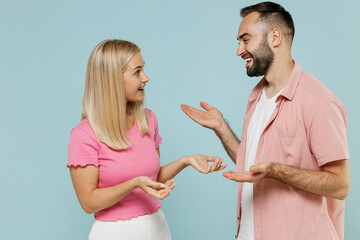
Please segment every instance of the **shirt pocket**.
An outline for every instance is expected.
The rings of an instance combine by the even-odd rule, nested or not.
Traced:
[[[275,132],[277,136],[278,144],[277,144],[279,149],[280,157],[279,162],[288,165],[299,167],[301,163],[303,144],[301,136],[301,132],[300,129],[283,129],[276,127]]]

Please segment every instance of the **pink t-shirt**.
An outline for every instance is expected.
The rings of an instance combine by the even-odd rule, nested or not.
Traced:
[[[88,165],[95,165],[99,170],[98,188],[103,188],[110,187],[125,182],[138,176],[147,176],[156,182],[160,168],[160,159],[156,150],[163,139],[158,134],[158,123],[155,115],[152,111],[148,110],[149,126],[150,133],[142,136],[136,122],[132,129],[127,132],[130,139],[132,146],[125,150],[113,150],[103,143],[99,142],[87,119],[82,120],[71,132],[68,150],[68,162],[67,167],[74,166],[79,166],[84,167]],[[102,210],[95,213],[95,219],[103,221],[112,221],[130,219],[139,216],[156,212],[162,204],[156,199],[146,194],[139,188],[137,188],[113,206]]]

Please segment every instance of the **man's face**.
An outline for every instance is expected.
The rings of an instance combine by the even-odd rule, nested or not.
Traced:
[[[254,12],[246,16],[240,24],[237,38],[239,41],[239,46],[237,50],[237,55],[242,57],[246,62],[247,73],[249,77],[256,76],[260,76],[265,75],[268,70],[273,62],[274,54],[269,45],[267,38],[267,34],[264,34],[263,26],[257,22],[258,16],[259,18],[259,13]]]

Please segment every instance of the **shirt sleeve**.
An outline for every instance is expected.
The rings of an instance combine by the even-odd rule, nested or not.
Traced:
[[[149,121],[152,122],[153,122],[154,132],[154,136],[155,148],[157,149],[161,143],[162,142],[162,138],[159,133],[158,123],[156,115],[151,111],[152,110],[147,109],[149,114],[148,117],[149,115]]]
[[[347,123],[345,107],[343,105],[338,99],[324,98],[320,100],[313,109],[312,113],[313,113],[312,121],[310,122],[309,133],[310,148],[318,163],[318,167],[327,163],[338,160],[349,159],[348,143],[346,133]]]
[[[78,166],[84,167],[88,165],[93,165],[97,167],[99,166],[98,155],[98,147],[96,143],[86,132],[80,129],[73,129],[70,134],[70,139],[68,147],[68,162],[67,167],[73,166],[77,167]]]

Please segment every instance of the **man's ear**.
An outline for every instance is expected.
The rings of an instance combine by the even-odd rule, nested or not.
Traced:
[[[282,34],[280,30],[276,28],[273,29],[273,30],[269,32],[268,38],[269,42],[270,45],[275,48],[279,46],[282,40]]]

